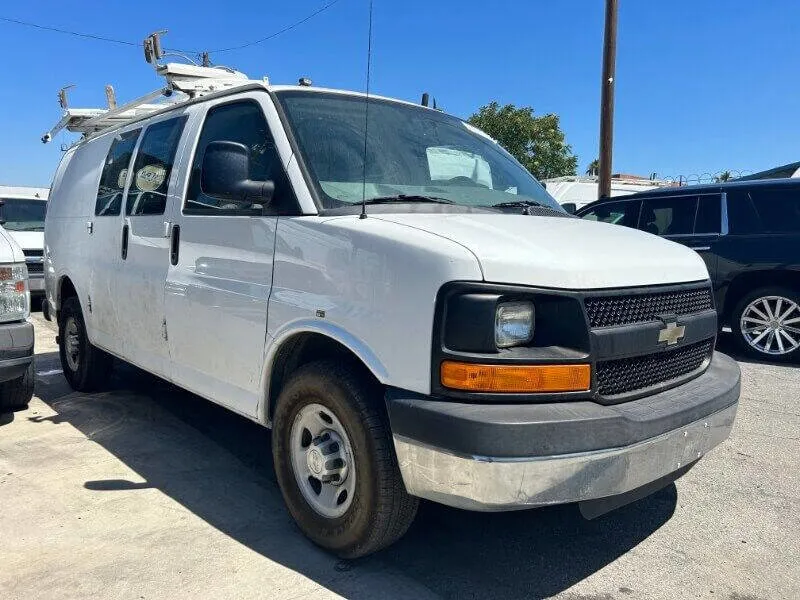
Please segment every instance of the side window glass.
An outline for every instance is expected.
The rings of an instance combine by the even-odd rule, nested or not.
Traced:
[[[745,191],[732,191],[727,193],[727,204],[729,227],[729,233],[743,235],[756,233],[760,231],[760,226],[758,214],[756,212],[749,194]]]
[[[141,129],[137,129],[123,133],[113,140],[102,170],[96,201],[95,216],[119,216],[121,207],[123,191],[127,180],[131,157]]]
[[[230,141],[245,145],[249,149],[250,167],[249,179],[259,181],[273,180],[276,185],[276,197],[281,187],[282,168],[261,107],[253,101],[241,101],[212,108],[208,113],[199,138],[193,161],[189,187],[184,206],[184,212],[199,214],[250,214],[261,210],[261,206],[249,202],[237,202],[230,200],[221,200],[204,194],[201,188],[201,171],[206,148],[209,143],[216,141]]]
[[[629,227],[635,228],[639,212],[640,201],[621,201],[619,202],[611,202],[600,205],[586,213],[581,217],[584,219],[622,225]]]
[[[694,230],[694,222],[697,209],[697,197],[686,196],[682,197],[658,198],[644,199],[639,222],[639,229],[657,235],[663,236],[692,234]]]
[[[168,187],[174,159],[185,121],[185,116],[156,123],[147,127],[135,159],[131,183],[126,200],[126,215],[134,216],[143,215],[161,215],[165,211]]]
[[[800,233],[800,188],[787,188],[785,189],[754,189],[750,191],[750,197],[757,212],[765,232],[780,233]]]
[[[700,196],[695,223],[694,233],[699,234],[717,234],[721,232],[721,197],[718,195]]]

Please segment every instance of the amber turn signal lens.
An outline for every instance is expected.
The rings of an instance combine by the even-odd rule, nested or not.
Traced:
[[[457,390],[478,392],[531,393],[551,392],[588,391],[591,384],[591,367],[587,364],[551,365],[494,365],[465,363],[453,361],[444,361],[441,366],[441,382],[444,387]]]

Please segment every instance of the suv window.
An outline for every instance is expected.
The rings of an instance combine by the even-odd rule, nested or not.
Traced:
[[[96,199],[95,216],[118,216],[120,212],[123,191],[127,180],[131,157],[141,129],[136,129],[123,133],[116,137],[112,143],[103,167]]]
[[[758,214],[763,231],[775,233],[800,233],[800,188],[788,188],[786,189],[756,189],[750,190],[749,195]]]
[[[663,236],[692,234],[694,230],[694,223],[697,210],[698,196],[675,196],[666,198],[654,198],[644,199],[639,220],[639,229],[654,234]]]
[[[584,219],[616,224],[623,225],[628,227],[635,228],[637,223],[641,201],[618,201],[616,202],[607,202],[599,205],[581,215]]]
[[[243,144],[249,149],[250,161],[250,179],[258,181],[271,180],[275,182],[277,195],[282,177],[281,164],[260,105],[253,101],[246,100],[218,106],[209,111],[202,129],[193,160],[188,192],[184,206],[184,212],[190,214],[250,214],[261,212],[261,205],[256,205],[250,202],[242,203],[229,200],[220,200],[204,194],[201,188],[201,174],[203,158],[208,144],[215,141],[230,141]]]
[[[167,199],[168,187],[174,159],[186,119],[184,116],[159,122],[147,127],[136,156],[133,171],[133,176],[126,200],[126,215],[160,215],[164,213]]]
[[[699,203],[696,216],[694,230],[694,234],[717,234],[721,232],[721,195],[705,195],[699,197]]]
[[[758,215],[756,212],[749,194],[747,191],[733,191],[726,194],[729,225],[729,230],[731,234],[750,234],[758,232],[760,228]]]

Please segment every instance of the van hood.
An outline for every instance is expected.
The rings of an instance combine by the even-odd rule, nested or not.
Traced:
[[[622,226],[570,218],[499,214],[383,214],[370,217],[422,230],[462,245],[475,255],[487,282],[570,289],[596,289],[668,284],[705,280],[709,277],[705,263],[695,252],[685,247],[650,234]]]
[[[22,231],[6,230],[10,236],[12,236],[22,249],[27,250],[42,250],[44,245],[44,231]]]

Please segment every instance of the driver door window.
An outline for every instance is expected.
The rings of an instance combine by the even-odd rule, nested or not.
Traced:
[[[240,101],[212,108],[208,113],[198,142],[193,161],[188,191],[184,205],[184,214],[227,215],[242,214],[246,215],[261,214],[263,206],[249,202],[238,202],[231,200],[220,200],[203,193],[201,182],[202,163],[207,145],[215,141],[229,141],[243,144],[249,150],[250,168],[249,179],[257,181],[274,181],[276,188],[271,205],[280,206],[280,194],[285,188],[282,167],[262,110],[257,103],[250,101]]]

